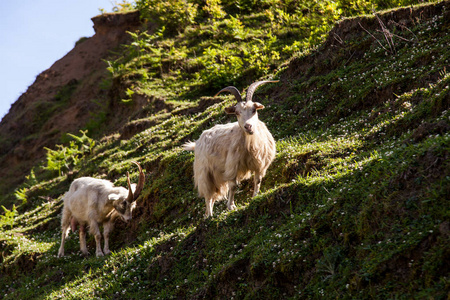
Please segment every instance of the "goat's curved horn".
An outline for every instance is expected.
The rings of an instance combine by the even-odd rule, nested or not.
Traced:
[[[246,98],[246,102],[249,101],[251,101],[254,93],[257,87],[263,84],[273,82],[279,82],[279,80],[273,81],[269,80],[265,80],[263,81],[259,81],[252,83],[249,87],[247,91]]]
[[[127,202],[133,202],[133,198],[134,198],[133,192],[131,188],[131,184],[129,176],[129,172],[127,172],[127,179],[128,189],[128,193]]]
[[[232,86],[227,86],[229,87],[224,88],[218,92],[215,96],[219,95],[221,93],[226,91],[229,92],[234,95],[238,103],[242,101],[241,95],[239,91],[236,87]]]
[[[134,193],[133,201],[137,199],[139,196],[143,188],[145,180],[145,175],[143,171],[142,172],[142,167],[135,161],[130,161],[133,163],[137,165],[139,169],[139,180],[136,189]]]

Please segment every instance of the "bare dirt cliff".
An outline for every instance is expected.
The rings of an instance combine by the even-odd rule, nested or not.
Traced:
[[[129,36],[126,31],[134,31],[141,25],[138,11],[126,13],[100,15],[93,18],[95,33],[92,37],[80,39],[69,53],[55,63],[47,70],[38,75],[35,81],[28,89],[11,107],[8,114],[3,118],[0,124],[0,193],[10,191],[11,186],[16,186],[30,170],[33,165],[45,155],[44,147],[49,147],[58,143],[63,133],[70,132],[76,133],[95,117],[95,112],[101,105],[107,105],[107,91],[102,89],[100,83],[108,78],[107,65],[104,60],[112,57],[111,51],[127,40]]]

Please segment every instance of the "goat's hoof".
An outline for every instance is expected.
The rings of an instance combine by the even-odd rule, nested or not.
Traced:
[[[111,253],[111,251],[109,250],[105,250],[103,251],[104,255],[110,255]]]
[[[96,257],[103,257],[104,256],[103,252],[97,252],[96,255]]]
[[[232,210],[234,210],[236,209],[236,205],[232,204],[234,205],[231,205],[227,208],[231,211]]]
[[[57,256],[60,257],[58,258],[64,257],[64,252],[61,253],[60,251]]]

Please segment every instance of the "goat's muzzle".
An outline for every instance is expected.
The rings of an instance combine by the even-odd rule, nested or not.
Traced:
[[[244,126],[245,132],[251,135],[253,135],[254,131],[253,132],[252,125],[250,124],[245,124]]]

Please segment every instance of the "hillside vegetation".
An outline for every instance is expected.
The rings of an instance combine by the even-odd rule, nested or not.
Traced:
[[[0,221],[0,290],[4,299],[416,299],[447,299],[450,288],[449,132],[450,64],[450,0],[382,11],[403,5],[414,5],[414,1],[298,1],[138,0],[134,5],[122,4],[120,10],[137,9],[142,17],[142,30],[130,32],[130,42],[114,49],[105,65],[110,75],[101,84],[107,95],[92,113],[90,121],[78,131],[63,135],[60,144],[47,148],[47,159],[37,162],[21,185],[0,200],[4,206]],[[185,141],[198,139],[202,131],[218,124],[236,121],[224,113],[224,108],[235,103],[231,96],[211,96],[228,84],[244,91],[250,83],[262,79],[280,80],[258,88],[253,98],[266,106],[258,113],[276,139],[277,155],[262,182],[260,195],[251,199],[252,181],[242,182],[236,195],[237,210],[229,212],[224,201],[216,204],[213,218],[204,219],[205,201],[198,197],[193,182],[193,154],[180,148]],[[60,217],[63,195],[74,178],[87,176],[107,179],[126,187],[126,171],[135,183],[138,175],[131,161],[137,161],[146,169],[146,182],[131,222],[126,224],[119,220],[111,236],[111,255],[96,259],[94,254],[95,242],[91,235],[87,240],[90,257],[80,256],[78,234],[72,232],[66,242],[66,257],[56,258],[60,240]]]

